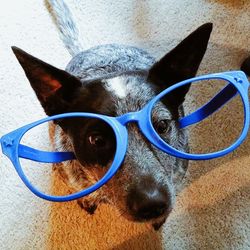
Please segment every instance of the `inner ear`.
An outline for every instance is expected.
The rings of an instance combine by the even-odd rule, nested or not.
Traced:
[[[71,99],[73,94],[77,88],[81,87],[81,82],[74,76],[63,70],[57,68],[37,58],[32,56],[24,51],[16,47],[11,47],[14,53],[22,67],[30,83],[46,113],[49,115],[62,112],[61,111],[64,107]]]
[[[161,90],[162,90],[174,84],[186,79],[194,77],[196,73],[207,48],[208,41],[212,30],[212,23],[206,23],[198,28],[193,32],[178,45],[172,50],[152,66],[152,67],[149,71],[148,80],[153,83],[159,86]],[[185,86],[174,91],[169,95],[169,101],[173,106],[178,107],[184,102],[185,96],[189,89],[191,85],[185,85]]]

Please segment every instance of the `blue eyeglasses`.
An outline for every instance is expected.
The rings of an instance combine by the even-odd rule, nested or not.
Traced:
[[[176,84],[166,89],[155,97],[149,102],[139,111],[127,113],[117,117],[113,117],[90,113],[66,113],[45,118],[22,127],[1,137],[1,142],[2,152],[10,159],[20,177],[25,184],[33,193],[41,198],[51,201],[68,201],[80,198],[93,192],[103,185],[113,177],[121,165],[125,157],[128,143],[128,137],[127,124],[132,122],[137,124],[140,130],[150,143],[162,151],[172,156],[189,160],[207,160],[223,156],[231,152],[239,146],[247,136],[249,125],[249,104],[248,95],[249,83],[245,74],[241,71],[232,71],[195,77]],[[51,121],[58,123],[62,121],[69,121],[74,118],[79,122],[89,120],[97,121],[110,131],[106,136],[112,135],[115,139],[115,144],[114,153],[110,162],[107,151],[97,151],[90,152],[86,151],[81,153],[89,154],[93,153],[100,154],[107,154],[107,164],[109,167],[97,169],[99,174],[92,184],[87,186],[83,185],[79,190],[73,193],[51,195],[50,190],[43,190],[28,177],[29,173],[29,167],[25,169],[23,162],[28,162],[28,166],[32,165],[35,170],[35,176],[40,170],[43,176],[49,177],[51,169],[51,164],[49,168],[43,167],[47,164],[73,162],[77,159],[73,152],[64,152],[63,148],[52,152],[31,147],[29,143],[23,143],[25,137],[29,137],[30,133],[40,126],[46,124]],[[164,105],[164,100],[178,89],[192,83],[192,86],[199,85],[203,85],[208,81],[219,81],[224,83],[223,88],[217,90],[217,85],[210,87],[215,89],[216,94],[211,97],[198,109],[195,107],[191,112],[179,120],[177,125],[180,129],[187,130],[195,125],[199,126],[208,119],[227,106],[226,103],[233,100],[237,96],[240,100],[242,107],[242,125],[236,123],[234,127],[239,127],[240,131],[232,141],[228,142],[228,146],[223,145],[222,149],[205,153],[197,151],[191,152],[185,152],[178,144],[175,139],[169,136],[174,128],[169,113]],[[162,131],[155,126],[155,120],[157,116],[161,118],[161,121],[168,121],[167,128],[165,122]],[[95,142],[102,148],[102,141],[98,140],[98,136],[93,139],[90,135],[90,143]],[[47,187],[49,185],[42,183]],[[164,135],[163,130],[166,130]]]

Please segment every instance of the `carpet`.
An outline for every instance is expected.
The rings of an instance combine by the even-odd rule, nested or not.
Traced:
[[[175,208],[160,231],[156,232],[147,226],[126,221],[111,206],[101,205],[93,216],[87,215],[75,202],[59,203],[51,203],[35,197],[24,185],[16,173],[13,166],[4,156],[0,154],[0,249],[142,249],[250,249],[250,172],[249,161],[250,141],[249,137],[241,147],[229,155],[220,159],[207,161],[191,162],[184,185],[178,196]],[[89,1],[66,0],[76,19],[85,48],[107,43],[121,43],[141,47],[159,59],[192,31],[205,22],[214,22],[214,27],[206,54],[203,60],[198,74],[210,73],[238,69],[243,59],[249,55],[250,27],[250,2],[246,0],[152,0],[120,0],[116,1],[108,0]],[[0,26],[0,136],[25,124],[44,117],[45,115],[20,66],[9,47],[15,45],[51,64],[63,69],[70,60],[70,56],[60,40],[56,29],[42,0],[18,0],[1,1],[0,15],[1,19]],[[210,138],[210,131],[214,128],[208,126],[202,138],[197,135],[199,146],[212,148],[216,146]],[[230,116],[221,117],[221,123],[213,126],[227,126],[230,122]],[[52,188],[61,189],[66,188],[55,176]],[[197,99],[207,94],[207,88],[198,93],[194,93]],[[231,108],[237,111],[237,103]]]

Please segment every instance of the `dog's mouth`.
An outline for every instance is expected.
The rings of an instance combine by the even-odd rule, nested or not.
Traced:
[[[134,222],[141,223],[146,223],[151,225],[154,229],[155,230],[159,230],[163,224],[164,224],[170,213],[172,209],[170,209],[169,212],[165,213],[161,216],[156,218],[152,218],[148,219],[149,218],[144,218],[136,216],[130,216],[132,217],[132,221]]]
[[[155,211],[147,212],[142,212],[141,214],[137,213],[136,214],[132,212],[131,211],[128,207],[126,211],[119,209],[119,211],[121,215],[122,216],[128,220],[137,223],[145,223],[151,225],[155,230],[159,230],[161,227],[165,222],[171,212],[173,208],[172,207],[168,207],[168,208],[161,211],[160,210],[160,215],[158,210],[156,213]]]
[[[160,229],[163,224],[164,224],[170,213],[172,209],[170,209],[169,212],[165,213],[161,216],[156,218],[147,219],[139,217],[140,218],[136,217],[134,219],[135,222],[144,223],[146,223],[151,224],[154,229],[155,231],[156,229],[156,231]]]
[[[167,218],[167,217],[172,210],[172,208],[167,208],[167,209],[164,207],[160,208],[153,208],[150,210],[144,211],[140,211],[140,212],[136,214],[132,214],[134,221],[141,222],[148,222],[158,220],[163,218]]]

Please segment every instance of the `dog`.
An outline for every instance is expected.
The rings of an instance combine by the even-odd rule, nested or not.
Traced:
[[[189,35],[172,50],[158,60],[142,49],[120,44],[112,44],[102,45],[83,51],[79,41],[77,29],[69,9],[63,1],[48,0],[55,21],[59,29],[63,42],[73,57],[64,71],[46,63],[16,47],[12,47],[14,53],[22,67],[45,112],[49,116],[70,112],[85,112],[102,114],[110,116],[119,116],[125,113],[137,111],[144,107],[151,99],[165,89],[178,82],[195,76],[202,59],[205,53],[212,28],[212,23],[203,24]],[[128,131],[128,145],[125,158],[119,170],[111,180],[99,189],[89,195],[78,200],[78,202],[88,213],[93,214],[98,205],[103,202],[108,203],[116,207],[124,217],[135,222],[148,223],[157,231],[166,220],[174,205],[177,188],[181,183],[188,167],[188,161],[171,156],[152,146],[145,138],[135,123],[127,124]],[[56,150],[64,149],[75,152],[77,160],[58,164],[58,170],[69,187],[78,192],[95,181],[101,168],[106,166],[113,156],[115,145],[114,138],[104,129],[96,133],[95,128],[88,124],[69,124],[65,125],[53,123],[50,126],[50,135]],[[178,119],[184,116],[183,103],[190,84],[172,93],[163,104],[165,111],[169,114],[171,122],[167,124],[156,112],[153,125],[168,138],[174,138],[178,148],[188,151],[188,136],[185,131],[178,128]],[[88,152],[86,155],[80,152]],[[89,128],[87,133],[85,127]],[[80,134],[82,139],[78,139]]]
[[[241,66],[241,70],[248,76],[250,76],[250,56],[249,56],[242,62]]]

